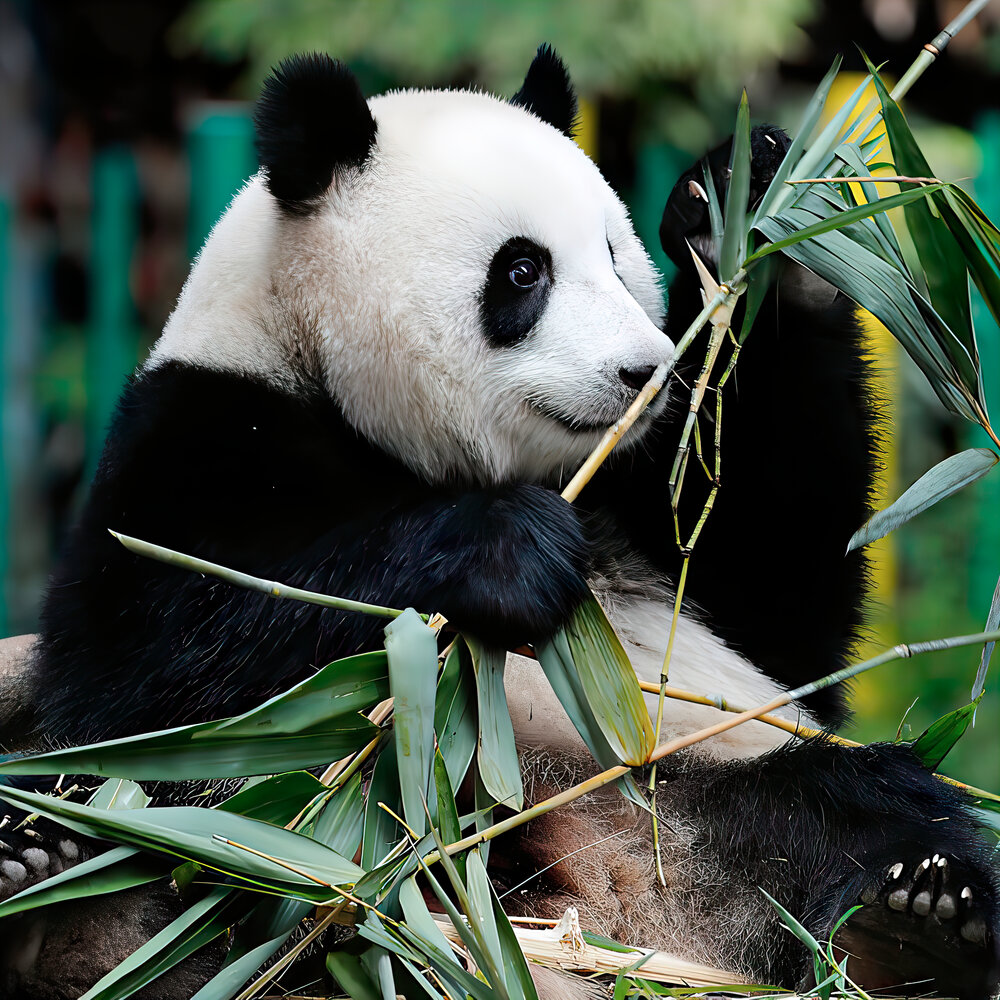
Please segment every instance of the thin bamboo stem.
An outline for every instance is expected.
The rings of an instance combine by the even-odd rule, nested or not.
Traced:
[[[733,715],[730,719],[660,745],[649,756],[650,763],[723,732],[768,714],[780,707],[892,661],[929,652],[1000,641],[1000,629],[992,631],[909,644],[899,644],[870,659],[837,671],[785,693],[756,708]],[[619,765],[608,769],[500,822],[445,847],[445,852],[450,855],[469,849],[518,827],[541,815],[599,789],[622,777],[632,769],[626,765]],[[440,850],[426,855],[425,864],[440,860]]]
[[[616,445],[660,390],[667,376],[675,363],[698,334],[705,323],[719,306],[728,307],[735,303],[746,275],[746,269],[741,269],[730,281],[720,286],[719,292],[708,301],[689,326],[677,344],[670,360],[658,366],[649,380],[623,417],[611,427],[562,492],[563,498],[570,502],[575,501],[581,492]]]
[[[959,33],[967,24],[985,8],[989,0],[972,0],[931,42],[927,43],[893,89],[891,95],[894,100],[899,101],[927,69],[947,47],[953,37]]]
[[[131,552],[183,569],[215,577],[238,587],[266,594],[272,598],[296,600],[302,602],[345,611],[353,611],[379,617],[395,618],[403,614],[403,610],[383,607],[300,589],[240,572],[224,566],[120,533],[109,529],[109,533]],[[429,615],[420,615],[425,622]]]

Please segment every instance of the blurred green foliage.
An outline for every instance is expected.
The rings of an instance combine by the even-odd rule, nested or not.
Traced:
[[[801,28],[817,8],[814,0],[763,0],[740,4],[719,0],[366,0],[264,0],[250,5],[242,0],[197,0],[175,29],[173,41],[179,53],[197,51],[222,60],[247,59],[246,93],[250,95],[271,66],[292,52],[324,50],[351,64],[370,92],[397,85],[418,86],[474,83],[500,93],[515,92],[538,43],[548,41],[572,69],[573,80],[583,95],[636,96],[652,85],[676,82],[692,94],[687,107],[731,99],[757,70],[805,44]]]

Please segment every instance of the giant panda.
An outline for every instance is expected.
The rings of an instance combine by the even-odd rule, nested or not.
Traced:
[[[658,680],[678,564],[666,488],[683,403],[662,393],[573,507],[556,492],[663,361],[701,304],[688,246],[711,255],[701,165],[684,174],[667,199],[660,239],[679,269],[664,317],[660,280],[617,197],[572,138],[577,102],[562,62],[543,46],[511,101],[469,91],[400,91],[366,101],[352,73],[325,55],[290,58],[266,81],[254,115],[261,168],[211,232],[159,341],[122,395],[84,511],[54,576],[4,739],[8,749],[81,743],[235,714],[253,706],[333,659],[380,644],[381,622],[267,597],[132,556],[107,534],[108,527],[306,589],[443,613],[456,626],[512,650],[547,639],[595,585],[643,678]],[[754,722],[660,764],[657,797],[666,885],[654,876],[648,818],[613,792],[593,795],[494,842],[491,868],[511,910],[556,915],[576,905],[585,927],[728,969],[750,981],[808,987],[812,961],[759,891],[764,888],[821,940],[850,906],[865,904],[836,935],[860,984],[984,1000],[996,990],[999,963],[996,865],[962,794],[931,776],[903,744],[851,748],[822,739],[784,742],[787,734]],[[863,556],[844,557],[845,541],[867,515],[876,429],[863,345],[848,301],[810,274],[785,270],[765,303],[726,395],[723,487],[691,563],[671,677],[674,684],[751,705],[842,665],[859,631],[865,574]],[[8,920],[0,951],[8,997],[74,997],[177,911],[163,886]],[[533,661],[512,656],[505,679],[529,794],[537,799],[596,770]],[[76,859],[88,845],[4,824],[0,899]],[[144,997],[189,997],[220,961],[216,948],[144,990]],[[754,129],[752,201],[765,189],[788,145],[779,129]],[[820,729],[845,719],[844,692],[829,691],[785,710],[786,717]],[[686,732],[720,716],[712,707],[669,704],[664,735]],[[549,974],[538,978],[542,999],[584,995],[592,987]],[[726,189],[726,149],[708,157],[719,190]],[[676,374],[687,383],[697,344]]]

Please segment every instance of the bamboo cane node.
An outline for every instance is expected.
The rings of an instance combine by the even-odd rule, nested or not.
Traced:
[[[922,47],[936,58],[936,57],[940,55],[940,50],[932,43],[927,43]]]

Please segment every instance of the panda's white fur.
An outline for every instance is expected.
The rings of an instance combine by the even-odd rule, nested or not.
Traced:
[[[456,91],[403,91],[376,98],[369,103],[378,123],[378,144],[364,170],[340,178],[308,217],[278,220],[279,209],[259,176],[251,180],[213,231],[147,365],[178,359],[287,380],[289,352],[301,347],[319,353],[330,391],[354,426],[435,483],[457,473],[484,484],[518,478],[551,484],[574,470],[635,397],[618,376],[620,368],[641,369],[668,361],[673,345],[662,332],[663,298],[658,275],[633,230],[624,206],[583,151],[525,110],[484,94]],[[551,297],[529,343],[502,351],[491,350],[482,337],[478,299],[489,260],[505,240],[523,234],[552,250],[554,277]],[[291,345],[287,339],[303,331],[318,332],[318,342]],[[571,430],[539,410],[588,425],[586,431]]]

